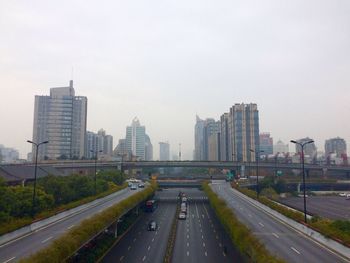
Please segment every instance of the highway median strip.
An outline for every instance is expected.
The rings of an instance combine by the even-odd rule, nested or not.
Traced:
[[[165,263],[169,263],[172,261],[172,257],[175,244],[177,229],[178,220],[178,216],[180,209],[180,207],[178,203],[177,205],[176,212],[172,223],[170,232],[169,237],[167,243],[166,251],[163,262]]]

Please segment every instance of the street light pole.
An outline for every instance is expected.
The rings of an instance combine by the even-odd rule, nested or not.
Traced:
[[[36,191],[37,173],[37,166],[38,152],[39,146],[43,144],[47,144],[48,142],[49,141],[45,141],[38,143],[32,142],[34,141],[27,140],[27,142],[32,144],[36,147],[35,162],[34,179],[34,185],[32,201],[32,212],[31,210],[32,217],[34,217],[35,211],[35,205]]]
[[[258,150],[257,152],[251,149],[250,148],[250,152],[251,152],[255,153],[256,157],[256,189],[257,199],[259,199],[259,188],[258,184],[259,182],[258,183],[259,169],[259,163],[260,153],[262,153],[265,151],[261,150],[262,151]]]
[[[97,193],[97,163],[98,153],[102,152],[102,150],[96,151],[91,150],[89,151],[95,153],[95,164],[94,168],[95,172],[94,181],[94,192],[96,196]]]
[[[302,161],[302,165],[303,183],[303,189],[304,213],[304,222],[307,223],[306,205],[306,194],[305,177],[305,168],[304,151],[304,147],[308,144],[315,142],[312,140],[302,143],[298,142],[294,140],[292,140],[289,142],[299,145],[301,147],[301,151],[302,157],[301,155]]]

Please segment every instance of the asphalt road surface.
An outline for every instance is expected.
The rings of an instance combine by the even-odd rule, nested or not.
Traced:
[[[247,201],[236,192],[228,183],[222,182],[214,182],[211,185],[212,189],[222,198],[227,202],[228,206],[232,208],[240,221],[246,224],[253,232],[266,246],[272,253],[289,262],[294,262],[298,263],[303,262],[309,263],[332,262],[349,262],[349,260],[338,255],[328,249],[296,231],[283,223],[272,217],[259,208]]]
[[[24,257],[28,256],[33,253],[49,245],[51,242],[59,237],[70,229],[77,225],[82,221],[96,214],[128,197],[137,192],[141,189],[134,190],[126,189],[126,191],[116,196],[112,199],[104,203],[98,205],[82,212],[71,217],[48,226],[47,227],[31,233],[28,235],[21,238],[0,246],[0,262],[4,263],[15,262]]]
[[[193,262],[209,263],[214,262],[243,262],[239,254],[234,248],[230,240],[215,216],[213,211],[207,201],[190,201],[188,205],[187,220],[179,220],[178,223],[176,239],[173,255],[172,262],[192,263]]]
[[[171,228],[171,226],[176,210],[176,198],[179,190],[171,190],[169,191],[157,193],[155,197],[159,199],[158,208],[153,212],[144,214],[137,222],[105,256],[102,261],[107,263],[112,262],[124,262],[128,263],[139,262],[150,262],[152,263],[163,262],[166,250],[167,243]],[[148,231],[147,227],[149,220],[155,220],[158,225],[158,229],[155,231]],[[172,200],[162,200],[159,194],[163,197],[172,198]]]
[[[347,200],[346,197],[336,196],[310,196],[306,198],[307,206],[307,212],[312,214],[331,219],[350,220],[350,200]],[[291,198],[281,199],[281,202],[291,207],[301,211],[304,209],[303,198],[299,197],[289,197]]]

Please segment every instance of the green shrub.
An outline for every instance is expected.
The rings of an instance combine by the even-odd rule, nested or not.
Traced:
[[[20,262],[31,263],[33,262],[38,263],[43,263],[50,262],[52,263],[65,261],[68,258],[74,253],[86,242],[112,223],[126,211],[142,201],[145,200],[155,192],[156,184],[152,182],[151,186],[146,188],[142,191],[138,192],[108,209],[80,223],[80,225],[74,228],[56,240],[49,246],[29,257],[21,260]]]

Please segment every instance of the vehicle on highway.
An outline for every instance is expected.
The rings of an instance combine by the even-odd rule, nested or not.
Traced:
[[[350,194],[347,194],[346,197],[347,200],[350,200]]]
[[[146,203],[145,208],[145,212],[153,212],[157,207],[157,201],[155,200],[147,200]]]
[[[183,220],[186,219],[186,214],[182,212],[180,212],[178,218],[179,219]]]
[[[188,199],[186,198],[188,197],[183,196],[181,201],[184,203],[186,203]]]
[[[182,212],[180,213],[185,213],[186,215],[187,211],[187,207],[185,205],[184,207],[182,206],[180,210]]]
[[[138,187],[134,184],[132,184],[130,188],[132,190],[136,190],[137,188]]]
[[[148,223],[148,231],[156,231],[157,229],[157,225],[156,221],[152,220]]]
[[[139,183],[138,187],[140,188],[144,188],[145,186],[145,184],[143,183]]]
[[[339,196],[344,197],[346,197],[348,195],[344,192],[343,192],[339,194]]]

